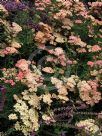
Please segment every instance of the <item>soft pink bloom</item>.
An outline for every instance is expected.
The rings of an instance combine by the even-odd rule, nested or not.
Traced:
[[[58,56],[64,54],[64,52],[62,48],[58,47],[54,49],[56,50],[55,51],[54,55]]]
[[[75,23],[80,24],[82,23],[82,20],[75,20]]]
[[[100,69],[99,72],[99,74],[102,74],[102,69]]]
[[[94,63],[97,65],[102,66],[102,60],[98,60]]]
[[[3,82],[11,84],[13,87],[15,84],[16,83],[12,80],[6,80]]]
[[[73,64],[73,61],[72,60],[68,60],[67,63],[69,64]]]
[[[90,61],[88,61],[87,64],[88,65],[92,67],[94,66],[94,62]]]
[[[7,47],[3,50],[3,54],[8,55],[6,54],[11,54],[18,53],[17,49],[16,49],[13,47]]]
[[[47,53],[54,54],[54,50],[52,49],[53,50],[46,50],[49,52]]]
[[[54,70],[50,67],[46,67],[41,70],[47,73],[54,73]]]
[[[21,71],[20,70],[16,77],[17,80],[21,80],[25,77],[25,73]]]
[[[47,62],[53,62],[53,57],[47,57]]]
[[[29,67],[28,69],[30,63],[31,62],[24,59],[22,59],[18,61],[15,66],[22,70],[23,71],[29,71]]]
[[[92,106],[96,103],[98,103],[101,99],[101,94],[102,93],[98,92],[97,87],[98,89],[98,85],[96,81],[95,81],[89,80],[91,81],[81,81],[78,85],[80,96],[80,98],[88,104]]]
[[[54,15],[54,18],[57,19],[63,19],[67,16],[68,12],[67,10],[61,9],[59,12]]]
[[[77,49],[78,53],[83,53],[87,52],[85,48],[79,48]]]
[[[82,47],[85,47],[86,45],[86,43],[82,41],[80,37],[76,36],[69,36],[69,40],[68,41],[69,43],[74,45],[78,45]]]
[[[99,45],[96,45],[92,46],[92,50],[91,48],[92,52],[96,52],[101,50],[101,47]]]

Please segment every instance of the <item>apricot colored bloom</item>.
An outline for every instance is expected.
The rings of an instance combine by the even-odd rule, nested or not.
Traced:
[[[52,35],[53,29],[48,25],[41,22],[40,21],[39,26],[40,26],[42,31],[39,31],[36,33],[34,38],[35,40],[36,41],[41,44],[43,44],[47,42],[47,41],[51,41],[49,42],[53,41],[54,37]]]
[[[73,27],[74,23],[73,25],[73,21],[70,20],[72,19],[64,18],[62,23],[63,23],[62,29],[63,28],[64,28],[68,30],[72,29],[70,28]]]
[[[43,32],[39,31],[36,33],[35,40],[38,41],[40,43],[45,43],[45,42],[47,39],[43,37],[45,36]]]
[[[47,73],[54,73],[54,70],[50,67],[44,67],[46,68],[42,68],[42,72],[43,71]]]
[[[54,15],[54,18],[59,20],[63,19],[67,16],[68,12],[67,10],[61,9],[59,12]]]
[[[64,96],[68,94],[68,92],[65,86],[62,86],[62,87],[58,89],[59,96],[60,95],[64,95]]]

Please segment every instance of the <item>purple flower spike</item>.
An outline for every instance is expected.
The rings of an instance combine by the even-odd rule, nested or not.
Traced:
[[[6,90],[6,88],[5,87],[0,85],[0,89],[2,96],[2,97],[0,101],[0,111],[3,111],[4,106],[6,98],[5,96]]]
[[[32,131],[31,136],[35,136],[35,132],[33,132]]]
[[[66,136],[65,132],[64,132],[60,135],[62,136]]]
[[[4,4],[5,8],[9,11],[16,11],[17,10],[17,6],[16,2],[6,2],[8,3]]]
[[[5,87],[0,85],[0,90],[3,96],[4,95],[5,95],[6,92],[6,88]]]

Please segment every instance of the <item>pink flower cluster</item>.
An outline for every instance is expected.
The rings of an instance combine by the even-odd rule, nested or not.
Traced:
[[[47,61],[50,61],[61,64],[62,66],[66,66],[66,62],[67,62],[65,54],[63,49],[59,47],[58,47],[54,49],[52,49],[50,50],[46,48],[46,51],[48,51],[48,53],[57,57],[57,58],[53,57],[49,57],[48,56]]]
[[[96,81],[90,80],[88,81],[80,81],[77,86],[78,86],[80,98],[85,102],[86,102],[86,104],[93,106],[94,104],[99,102],[101,99],[101,94],[98,90],[97,92],[98,85]]]
[[[27,61],[24,59],[22,59],[18,61],[15,66],[19,68],[20,70],[28,72],[29,71],[29,67],[28,69],[30,62],[31,61]]]
[[[97,52],[102,50],[102,48],[98,45],[93,45],[89,50],[89,52]]]
[[[80,37],[76,36],[69,36],[68,44],[69,43],[72,45],[79,45],[81,47],[85,47],[86,45],[86,43],[82,41]]]
[[[45,9],[45,7],[51,4],[51,0],[35,0],[35,5],[37,10],[41,10],[41,11]]]
[[[17,49],[13,47],[6,47],[6,48],[0,51],[1,56],[2,55],[6,55],[11,54],[18,53]]]
[[[102,67],[102,60],[98,60],[94,61],[88,61],[87,64],[88,65],[91,67],[96,66]]]

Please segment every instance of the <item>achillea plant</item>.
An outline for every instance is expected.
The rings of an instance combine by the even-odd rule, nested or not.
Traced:
[[[13,110],[4,108],[4,112],[7,113],[6,115],[11,122],[13,122],[13,126],[18,132],[22,131],[25,136],[34,135],[41,132],[41,129],[45,126],[54,126],[50,128],[53,130],[60,127],[63,129],[62,124],[66,129],[75,128],[73,134],[68,135],[76,135],[81,136],[88,135],[92,136],[96,134],[96,132],[98,136],[101,136],[102,134],[100,127],[101,121],[98,119],[102,117],[101,116],[102,91],[102,52],[101,54],[102,48],[102,17],[101,13],[102,3],[101,1],[91,2],[87,3],[87,6],[83,1],[71,0],[38,0],[32,1],[28,3],[21,1],[17,0],[13,2],[2,3],[0,6],[0,33],[1,37],[0,46],[0,56],[4,59],[0,59],[2,65],[0,78],[1,80],[1,84],[7,85],[7,92],[12,85],[15,91],[20,85],[20,91],[16,92],[17,91],[12,92],[12,97],[14,97],[14,101],[11,103]],[[97,123],[95,123],[95,117],[97,117]],[[59,129],[57,135],[61,134]],[[77,132],[76,129],[82,130]],[[9,94],[7,94],[7,98],[9,98]],[[97,106],[100,108],[97,111]],[[84,110],[88,110],[85,113]],[[21,86],[25,86],[23,88]],[[8,104],[8,100],[6,104]],[[5,111],[8,110],[9,112]]]

